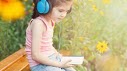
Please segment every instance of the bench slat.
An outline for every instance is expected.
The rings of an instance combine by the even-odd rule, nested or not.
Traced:
[[[28,63],[27,67],[26,65],[25,68],[22,69],[22,71],[30,71],[30,67]]]
[[[22,71],[25,67],[26,66],[28,65],[28,62],[25,56],[23,56],[23,57],[18,60],[18,61],[14,63],[9,67],[4,70],[5,71]],[[28,71],[27,69],[26,71]]]
[[[21,71],[22,69],[24,69],[24,71],[29,71],[29,65],[27,59],[26,59],[26,53],[25,53],[24,48],[21,49],[6,58],[4,60],[0,61],[0,71],[14,71],[14,69],[18,69],[19,68],[19,70],[16,70],[16,71]],[[13,70],[8,70],[12,68]],[[17,63],[19,64],[17,65]],[[16,66],[18,66],[16,67]],[[21,67],[21,66],[23,66]],[[13,68],[13,67],[15,67]],[[28,69],[26,70],[26,69]],[[15,66],[16,65],[16,66]]]

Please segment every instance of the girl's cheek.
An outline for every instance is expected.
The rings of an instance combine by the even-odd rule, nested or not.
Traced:
[[[55,15],[55,16],[59,16],[61,13],[60,12],[56,12]]]
[[[58,12],[57,10],[56,14],[60,14],[59,10]]]

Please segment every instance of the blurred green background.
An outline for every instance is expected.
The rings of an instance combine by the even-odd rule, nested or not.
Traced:
[[[127,37],[126,39],[127,33],[127,20],[126,22],[127,16],[127,0],[74,0],[74,3],[72,11],[64,20],[57,24],[56,23],[53,41],[54,43],[54,47],[58,49],[60,46],[60,50],[69,50],[71,53],[71,55],[83,55],[85,58],[83,65],[80,65],[76,67],[78,71],[93,71],[97,70],[98,71],[127,71]],[[19,19],[15,21],[11,21],[5,22],[7,21],[0,20],[0,60],[4,59],[4,58],[13,53],[21,48],[23,48],[25,44],[25,31],[32,14],[32,1],[22,0],[20,1],[25,5],[26,13],[25,17],[23,19]],[[96,49],[96,44],[97,46],[98,42],[101,42],[104,41],[108,44],[108,51],[104,53],[99,53]],[[99,62],[103,64],[99,64],[99,63]]]

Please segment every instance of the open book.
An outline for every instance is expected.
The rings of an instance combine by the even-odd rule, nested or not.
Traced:
[[[84,60],[84,56],[63,56],[62,58],[62,62],[63,60],[67,60],[71,59],[72,61],[71,60],[70,64],[82,64]]]

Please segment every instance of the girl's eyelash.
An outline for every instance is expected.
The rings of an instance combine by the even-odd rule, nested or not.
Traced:
[[[63,12],[63,10],[59,10],[59,12]]]
[[[62,12],[60,9],[59,12]]]
[[[69,12],[69,10],[65,11],[68,12]]]
[[[64,12],[64,10],[59,10],[59,12]],[[68,12],[69,12],[69,10],[65,11]]]

